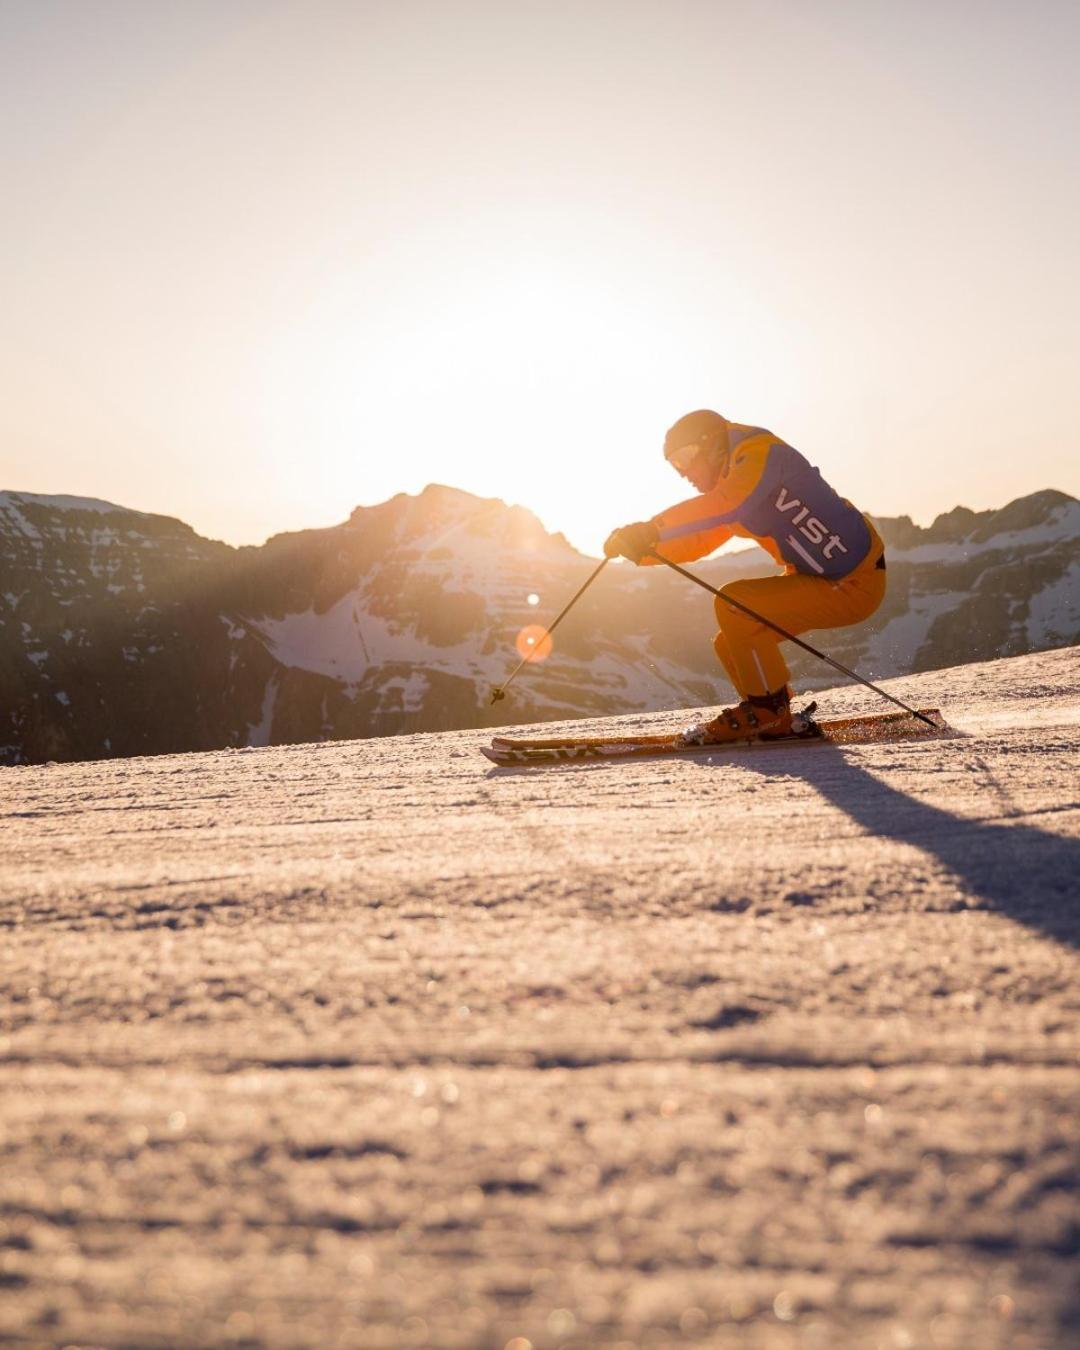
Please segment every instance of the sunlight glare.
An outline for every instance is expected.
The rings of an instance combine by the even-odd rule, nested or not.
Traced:
[[[708,349],[687,347],[688,294],[695,308],[711,309],[710,292],[723,281],[701,286],[699,260],[684,255],[664,292],[646,280],[628,294],[618,249],[640,250],[645,242],[583,212],[568,211],[549,220],[503,219],[504,244],[492,246],[491,220],[481,248],[460,222],[438,233],[424,227],[387,249],[376,294],[361,293],[346,273],[330,277],[300,324],[280,336],[264,376],[266,433],[291,448],[305,442],[325,470],[317,485],[306,457],[297,492],[352,504],[379,502],[401,491],[416,493],[432,481],[530,508],[549,530],[561,530],[575,547],[597,553],[612,527],[680,500],[681,486],[662,462],[662,432],[683,409],[716,401],[755,406],[735,394],[746,381],[749,358],[733,335],[747,324],[738,298],[727,294],[722,305],[728,324],[711,333]],[[377,329],[363,321],[377,299],[382,321]]]
[[[541,663],[549,657],[553,649],[553,640],[550,635],[545,637],[546,629],[539,624],[531,624],[521,629],[516,638],[515,645],[519,656],[523,659],[527,657],[532,662]]]

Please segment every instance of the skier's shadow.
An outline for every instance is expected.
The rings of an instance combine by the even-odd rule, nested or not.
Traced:
[[[1080,841],[1018,821],[1009,824],[1007,813],[993,820],[967,818],[906,794],[847,757],[841,748],[817,747],[804,759],[805,751],[776,757],[745,756],[745,766],[767,778],[798,776],[871,834],[919,847],[953,872],[968,896],[1062,943],[1080,948]]]

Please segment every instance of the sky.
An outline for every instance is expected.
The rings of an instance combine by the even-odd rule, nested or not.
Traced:
[[[0,0],[0,373],[0,488],[97,497],[185,519],[201,533],[237,544],[345,519],[351,510],[437,481],[525,506],[593,554],[614,525],[651,515],[688,494],[660,455],[665,428],[698,406],[769,428],[805,452],[839,491],[868,512],[929,520],[959,503],[981,510],[1049,486],[1080,493],[1077,374],[1080,364],[1080,5],[1068,0],[216,0]]]

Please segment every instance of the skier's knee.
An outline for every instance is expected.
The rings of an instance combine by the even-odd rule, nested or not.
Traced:
[[[729,599],[737,602],[741,600],[738,583],[731,583],[722,588],[714,603],[715,614],[722,630],[755,626],[756,620],[752,619],[735,603],[729,603]]]

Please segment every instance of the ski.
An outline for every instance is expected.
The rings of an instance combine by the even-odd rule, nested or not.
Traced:
[[[860,716],[810,723],[805,731],[788,736],[767,739],[751,738],[717,744],[683,745],[673,734],[602,738],[550,738],[546,741],[495,737],[491,747],[479,747],[487,759],[500,766],[545,764],[579,759],[608,760],[657,756],[694,757],[813,744],[841,745],[928,738],[934,734],[905,713]],[[932,719],[939,733],[948,729],[938,709],[923,709],[924,715]]]
[[[492,747],[498,749],[552,749],[586,745],[670,745],[677,732],[615,735],[572,735],[544,738],[522,737],[496,734],[492,738]],[[865,714],[836,719],[814,721],[814,725],[831,739],[848,731],[859,731],[867,727],[889,727],[910,720],[909,713]],[[940,721],[941,715],[938,709],[920,709],[923,714]],[[812,713],[816,705],[812,705],[800,715],[806,716]],[[788,737],[787,739],[803,739],[803,737]]]

